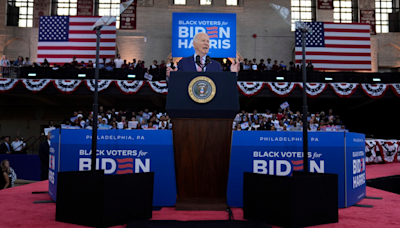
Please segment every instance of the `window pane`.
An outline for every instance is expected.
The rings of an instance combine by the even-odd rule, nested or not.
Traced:
[[[200,5],[211,5],[212,1],[213,0],[200,0]]]
[[[376,32],[379,33],[385,33],[389,32],[389,25],[388,27],[389,21],[389,13],[393,12],[393,9],[392,0],[375,0],[375,4],[376,8],[375,10],[376,14]]]
[[[299,20],[307,22],[315,21],[315,18],[313,18],[313,13],[312,0],[291,0],[291,15],[292,31],[294,31],[295,27],[294,23]]]
[[[185,5],[186,4],[186,0],[174,0],[174,4],[177,5]]]
[[[238,0],[227,0],[226,3],[228,5],[236,5],[234,6],[238,5]]]

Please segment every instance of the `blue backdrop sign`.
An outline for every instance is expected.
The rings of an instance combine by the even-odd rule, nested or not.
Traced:
[[[236,14],[214,13],[173,13],[172,28],[172,57],[187,57],[194,54],[193,43],[193,39],[194,35],[200,32],[204,32],[208,34],[210,38],[210,46],[209,55],[213,58],[219,58],[236,57]]]
[[[176,191],[175,172],[172,139],[172,132],[167,130],[166,131],[122,130],[99,130],[98,133],[97,165],[96,169],[103,169],[106,174],[121,174],[147,172],[154,172],[154,187],[153,206],[173,206],[176,202]],[[83,130],[63,129],[61,132],[61,142],[58,167],[56,162],[55,168],[59,171],[67,171],[90,170],[91,166],[91,152],[92,130]]]
[[[346,205],[350,206],[355,204],[365,197],[366,189],[366,181],[365,144],[365,135],[361,134],[353,133],[346,133],[346,155],[345,159],[346,165],[346,191],[347,189]]]
[[[285,176],[291,176],[292,171],[303,171],[302,132],[285,132],[255,131],[251,132],[245,131],[234,131],[233,135],[227,194],[228,198],[228,205],[235,207],[243,207],[243,172],[249,172]],[[309,132],[309,150],[308,155],[310,172],[329,173],[338,174],[339,207],[347,207],[345,199],[350,198],[348,184],[346,185],[346,167],[349,163],[344,161],[344,156],[350,152],[346,153],[345,144],[345,132]],[[362,141],[360,145],[356,145],[352,150],[361,151],[365,148]],[[357,194],[365,193],[365,187],[358,188]],[[352,133],[358,137],[363,139],[364,135]]]

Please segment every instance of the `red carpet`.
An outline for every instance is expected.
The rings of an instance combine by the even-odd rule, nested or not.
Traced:
[[[1,215],[0,228],[26,227],[37,228],[43,228],[52,227],[63,228],[84,227],[81,226],[57,222],[55,220],[55,203],[39,204],[33,204],[34,201],[43,200],[48,200],[51,198],[46,194],[32,195],[31,191],[46,191],[49,184],[45,181],[8,189],[0,191],[0,197],[1,201],[0,206]],[[339,223],[317,226],[322,228],[345,227],[400,227],[400,220],[397,218],[400,213],[400,195],[395,194],[372,188],[367,187],[367,196],[383,197],[383,200],[363,199],[359,204],[373,205],[373,208],[352,207],[339,210]],[[163,208],[159,211],[153,211],[153,219],[158,220],[179,220],[183,221],[194,220],[228,220],[228,212],[200,211],[176,211],[175,208]],[[376,164],[367,166],[367,179],[395,175],[400,175],[400,163],[393,163],[391,164]],[[239,208],[233,208],[233,213],[236,220],[243,220],[243,211]],[[119,228],[126,227],[125,226],[114,226]]]

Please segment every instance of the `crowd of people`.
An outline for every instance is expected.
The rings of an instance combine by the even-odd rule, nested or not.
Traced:
[[[27,56],[25,59],[20,55],[14,62],[10,62],[4,54],[0,64],[2,68],[3,77],[9,75],[9,66],[22,67],[50,67],[54,70],[65,68],[92,69],[96,67],[96,65],[91,59],[87,62],[82,61],[78,61],[76,57],[73,57],[72,61],[63,65],[53,64],[52,66],[45,58],[43,63],[31,62]],[[147,70],[158,69],[165,69],[168,67],[175,69],[177,65],[172,59],[168,63],[164,60],[162,60],[159,65],[157,60],[153,60],[152,64],[146,66],[145,60],[138,60],[134,59],[129,63],[126,59],[122,59],[119,54],[114,58],[110,58],[108,61],[106,58],[100,59],[99,68],[111,71],[114,69],[143,69]],[[296,64],[292,61],[287,65],[282,61],[274,60],[273,64],[270,58],[268,58],[266,63],[262,58],[258,63],[256,58],[249,60],[246,58],[242,61],[240,61],[240,70],[247,71],[273,71],[277,72],[288,71],[301,71],[302,67],[302,61]],[[224,71],[229,71],[232,63],[226,61],[221,63]],[[313,71],[314,67],[311,61],[308,61],[306,65],[307,71]]]
[[[93,113],[94,112],[84,113],[81,111],[75,111],[72,117],[65,119],[61,125],[61,128],[89,129],[92,129],[94,121],[97,121],[98,127],[100,129],[121,129],[132,130],[136,129],[153,130],[163,130],[172,129],[172,122],[167,113],[162,113],[155,110],[151,112],[147,108],[143,110],[136,112],[129,109],[124,111],[122,110],[117,111],[113,108],[108,110],[104,110],[103,106],[100,106],[97,118],[94,118]],[[49,123],[49,127],[54,127],[54,123],[52,121]]]
[[[249,71],[272,71],[277,72],[290,71],[294,71],[292,72],[298,71],[298,72],[302,70],[302,63],[301,59],[300,62],[296,64],[292,61],[289,62],[289,66],[285,64],[282,60],[279,64],[277,59],[272,63],[270,58],[268,58],[266,63],[263,58],[258,62],[257,63],[257,59],[249,60],[246,57],[244,60],[240,62],[240,70]],[[306,70],[309,72],[314,70],[314,65],[313,67],[312,61],[308,61],[306,65]],[[225,62],[227,63],[222,63],[222,68],[223,66],[224,71],[228,71],[230,66],[230,62]]]
[[[272,114],[270,110],[266,110],[266,113],[259,113],[255,109],[252,114],[244,111],[244,110],[236,116],[233,125],[234,130],[238,130],[239,131],[243,130],[254,131],[259,130],[282,131],[303,131],[303,115],[298,111],[294,112],[290,110],[290,107],[288,107],[284,109],[279,108],[277,113],[273,113]],[[333,114],[332,109],[329,109],[328,114],[323,111],[312,114],[308,113],[307,118],[308,127],[308,131],[347,131],[341,120],[339,116]]]
[[[138,112],[129,110],[121,110],[117,111],[113,108],[109,110],[104,110],[103,106],[100,106],[97,121],[99,129],[116,129],[137,130],[141,129],[148,130],[165,130],[172,129],[172,122],[167,113],[158,112],[155,110],[151,112],[147,108]],[[242,112],[237,114],[233,122],[233,130],[246,130],[251,131],[260,130],[283,131],[301,131],[303,128],[303,115],[298,111],[294,112],[288,107],[283,109],[279,108],[277,112],[273,114],[269,109],[264,113],[259,113],[255,109],[252,114],[242,110]],[[308,131],[342,131],[346,130],[339,116],[334,114],[330,108],[327,113],[323,111],[312,114],[308,113],[307,117],[308,127]],[[61,125],[61,128],[92,129],[94,118],[92,112],[85,114],[81,111],[75,111],[72,117],[65,119]],[[54,123],[51,121],[48,127],[54,127]]]

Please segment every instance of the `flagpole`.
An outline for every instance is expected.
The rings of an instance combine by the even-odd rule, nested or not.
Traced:
[[[303,89],[303,95],[302,93],[303,101],[303,119],[302,117],[303,125],[303,170],[304,174],[309,172],[308,163],[308,119],[307,121],[308,115],[307,97],[306,90],[306,83],[307,79],[306,72],[306,56],[305,58],[306,52],[306,34],[307,30],[303,29],[301,29],[302,37],[302,69]]]
[[[98,26],[95,28],[97,37],[96,44],[96,58],[95,79],[94,87],[95,87],[94,93],[93,114],[93,118],[92,139],[92,145],[91,164],[91,168],[92,172],[96,172],[96,164],[97,144],[97,128],[98,122],[97,124],[98,118],[97,119],[98,113],[98,90],[99,70],[99,50],[100,40],[101,30],[100,30],[102,26]]]

